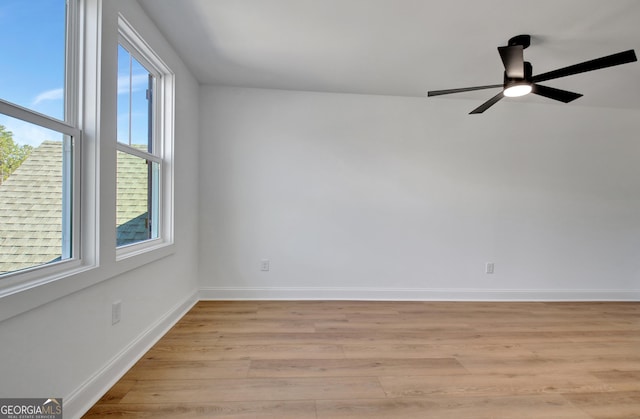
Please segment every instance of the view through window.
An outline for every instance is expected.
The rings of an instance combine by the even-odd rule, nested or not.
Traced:
[[[154,92],[157,77],[134,56],[133,47],[118,46],[118,97],[117,138],[118,142],[117,161],[116,240],[119,247],[157,238],[159,234],[159,188],[161,162],[159,150],[155,143],[154,119],[156,102]]]
[[[0,276],[25,269],[73,258],[77,244],[74,239],[74,147],[79,138],[79,131],[74,126],[70,107],[72,86],[68,83],[69,31],[67,2],[63,0],[3,0],[0,4],[0,49],[3,55],[3,63],[0,67]]]

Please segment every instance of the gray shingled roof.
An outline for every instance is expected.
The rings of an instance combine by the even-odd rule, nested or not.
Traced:
[[[147,219],[147,195],[148,187],[147,183],[148,175],[148,168],[147,163],[143,160],[123,152],[118,152],[117,163],[118,174],[123,174],[123,176],[118,176],[116,200],[118,204],[116,209],[117,239],[117,246],[134,243],[148,238]]]
[[[48,263],[61,258],[62,242],[62,217],[61,213],[62,195],[62,142],[45,141],[33,151],[29,157],[0,187],[0,274]],[[118,183],[117,246],[147,239],[146,219],[147,215],[147,165],[142,160],[123,153],[118,153],[118,172],[126,174],[127,182]]]
[[[61,142],[44,142],[41,146],[33,150],[29,157],[0,187],[0,274],[53,261],[61,257],[61,205],[62,201]]]

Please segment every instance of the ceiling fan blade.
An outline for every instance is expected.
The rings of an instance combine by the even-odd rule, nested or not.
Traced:
[[[500,92],[495,96],[490,99],[481,105],[477,108],[470,112],[470,114],[478,114],[482,113],[486,110],[492,106],[504,97],[503,92]]]
[[[637,61],[637,58],[634,50],[629,50],[599,58],[587,61],[538,75],[532,77],[532,82],[535,83],[586,72],[609,67]]]
[[[537,84],[533,84],[532,89],[532,93],[565,103],[568,103],[583,96],[582,94],[571,92]]]
[[[494,85],[479,86],[463,88],[443,90],[429,91],[426,93],[428,97],[448,94],[465,92],[479,90],[495,88],[502,88],[504,84],[498,84]]]
[[[523,79],[525,76],[524,68],[523,45],[512,45],[514,46],[497,47],[504,66],[507,77],[512,78]]]

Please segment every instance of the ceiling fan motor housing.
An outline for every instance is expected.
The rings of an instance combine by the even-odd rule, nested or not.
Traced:
[[[524,61],[524,78],[514,78],[508,77],[506,70],[504,73],[504,87],[505,89],[510,86],[516,84],[521,84],[525,83],[532,84],[532,66],[530,62]]]

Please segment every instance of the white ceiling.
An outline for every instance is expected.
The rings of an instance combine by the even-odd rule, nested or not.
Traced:
[[[532,46],[525,51],[525,60],[532,62],[534,75],[558,68],[633,48],[640,56],[640,0],[329,0],[140,0],[141,4],[175,48],[200,82],[210,84],[298,90],[406,96],[424,96],[427,90],[444,89],[501,83],[503,68],[496,48],[507,43],[510,37],[523,33],[532,34]],[[620,66],[549,81],[542,84],[585,94],[571,104],[640,109],[640,62]],[[478,99],[478,105],[495,94],[496,89],[425,99],[429,100]],[[554,102],[547,99],[531,95],[520,99],[535,102]]]

